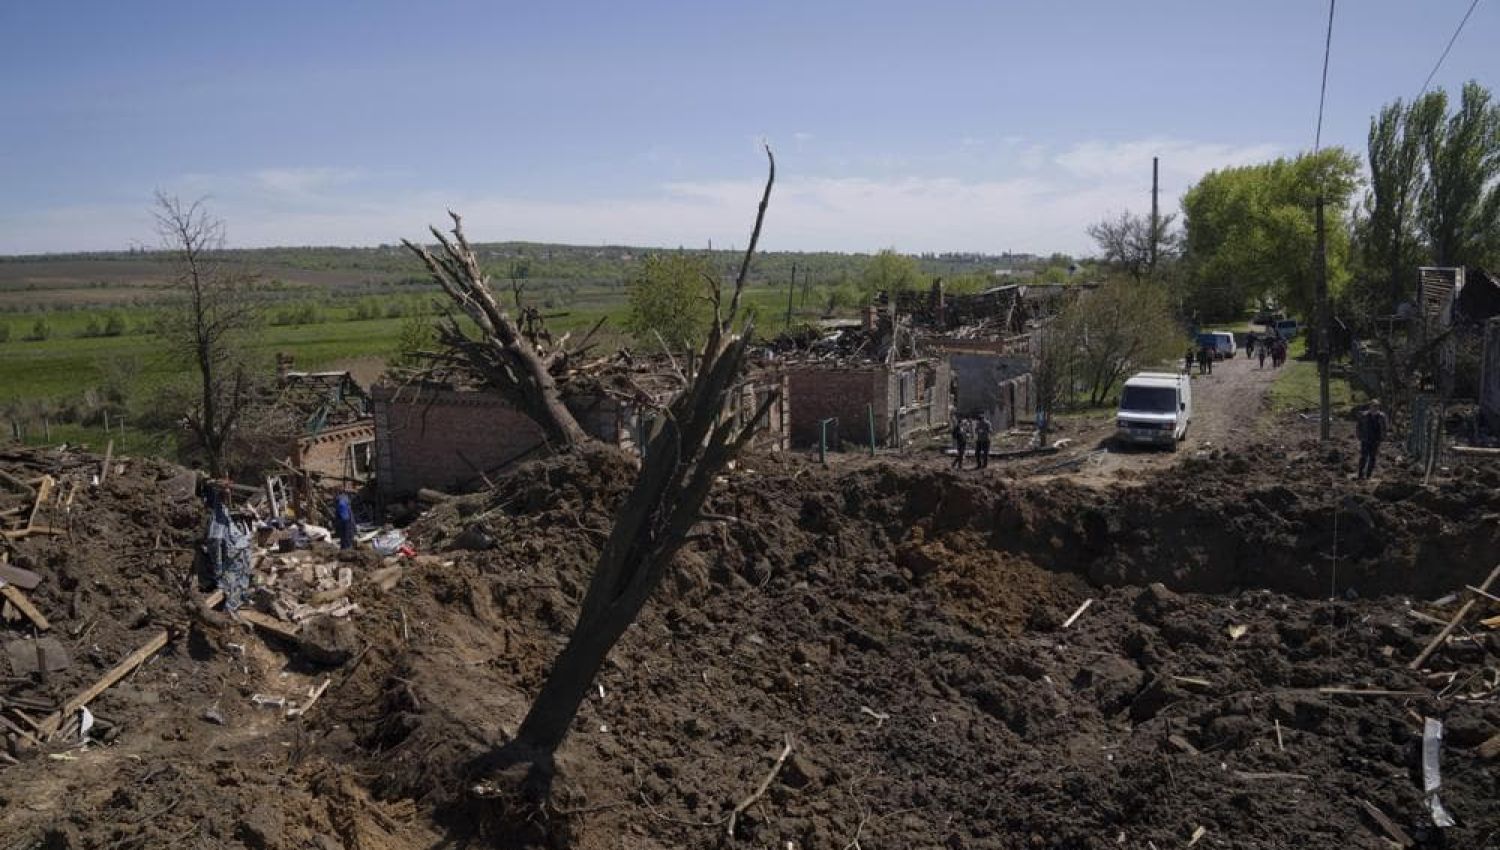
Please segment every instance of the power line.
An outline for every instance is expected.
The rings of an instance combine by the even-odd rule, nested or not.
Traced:
[[[1327,30],[1325,41],[1325,53],[1322,73],[1317,124],[1315,135],[1314,154],[1315,158],[1320,148],[1321,133],[1326,95],[1326,88],[1331,47],[1331,40],[1336,0],[1330,0]]]
[[[1426,92],[1432,80],[1449,54],[1459,35],[1477,6],[1480,0],[1473,0],[1468,10],[1453,34],[1444,50],[1424,82],[1422,87],[1417,96],[1419,98]]]

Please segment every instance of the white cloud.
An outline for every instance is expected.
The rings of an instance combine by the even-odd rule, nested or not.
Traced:
[[[784,156],[761,244],[767,249],[868,251],[890,246],[906,251],[1015,251],[1087,253],[1093,249],[1084,231],[1088,224],[1123,209],[1149,209],[1150,157],[1161,156],[1163,209],[1176,209],[1179,194],[1207,170],[1268,159],[1280,152],[1271,145],[1240,146],[1161,139],[1109,143],[1090,141],[1059,149],[1007,137],[1004,151],[986,162],[994,177],[900,176],[901,157],[884,158],[880,176],[800,176]],[[231,245],[371,245],[423,234],[428,223],[444,223],[448,207],[463,213],[471,238],[675,246],[744,245],[762,186],[759,178],[677,182],[622,198],[541,199],[470,191],[393,192],[373,188],[364,171],[332,168],[276,168],[231,179],[200,175],[175,181],[174,191],[211,195],[212,212],[228,221]],[[118,248],[152,239],[144,202],[138,207],[80,206],[0,218],[0,253]]]

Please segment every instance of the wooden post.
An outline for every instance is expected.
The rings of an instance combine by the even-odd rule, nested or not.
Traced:
[[[1321,194],[1317,197],[1315,215],[1316,251],[1315,259],[1316,269],[1316,293],[1317,325],[1315,333],[1316,354],[1319,372],[1320,440],[1326,442],[1330,439],[1331,423],[1329,378],[1330,358],[1329,338],[1330,334],[1330,312],[1328,302],[1327,256],[1324,199]]]
[[[791,278],[789,283],[786,316],[786,327],[789,331],[792,321],[793,301],[795,289],[797,266],[793,261],[791,272]]]
[[[1158,199],[1159,187],[1159,158],[1154,156],[1152,171],[1152,202],[1150,226],[1149,265],[1151,276],[1154,280],[1158,259],[1158,245],[1160,232]]]

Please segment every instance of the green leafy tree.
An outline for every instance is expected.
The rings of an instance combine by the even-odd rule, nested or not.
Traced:
[[[1186,259],[1191,273],[1184,277],[1183,309],[1201,320],[1237,318],[1251,299],[1274,299],[1294,311],[1308,316],[1313,308],[1315,284],[1315,207],[1320,191],[1324,198],[1330,292],[1337,292],[1349,278],[1348,204],[1357,183],[1358,159],[1341,148],[1329,148],[1316,154],[1208,173],[1183,198]]]
[[[927,283],[915,260],[908,256],[898,253],[892,247],[878,252],[864,268],[861,278],[863,293],[867,299],[873,299],[879,292],[885,292],[894,297],[895,293],[925,287]]]
[[[1048,335],[1046,356],[1070,365],[1080,390],[1086,394],[1091,405],[1102,404],[1118,384],[1132,373],[1174,359],[1181,351],[1182,332],[1174,318],[1172,298],[1164,286],[1148,282],[1113,281],[1090,293],[1083,293],[1064,310]]]
[[[1463,87],[1457,111],[1447,116],[1448,98],[1444,91],[1430,93],[1413,104],[1411,119],[1414,130],[1419,134],[1426,173],[1419,208],[1419,225],[1429,244],[1433,261],[1439,266],[1478,265],[1486,261],[1486,251],[1493,246],[1500,213],[1500,107],[1492,103],[1490,92],[1472,80]]]
[[[1420,263],[1421,249],[1416,229],[1416,212],[1423,179],[1421,134],[1414,128],[1413,111],[1398,99],[1371,118],[1367,150],[1370,178],[1364,205],[1365,215],[1357,224],[1359,272],[1366,283],[1362,294],[1376,313],[1392,312],[1403,297],[1411,269]]]
[[[626,327],[640,343],[648,346],[663,345],[670,351],[684,351],[703,337],[712,316],[708,295],[715,279],[711,268],[704,258],[680,251],[648,255],[628,282]]]
[[[44,318],[39,318],[34,321],[30,334],[26,338],[31,341],[44,341],[50,338],[53,332],[52,327],[48,321]]]
[[[437,350],[436,332],[432,322],[422,317],[414,316],[403,321],[399,332],[397,354],[394,361],[395,365],[407,367],[416,367],[422,364],[432,352]]]

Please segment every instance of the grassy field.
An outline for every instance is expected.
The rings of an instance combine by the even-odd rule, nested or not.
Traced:
[[[0,343],[0,419],[8,432],[19,421],[26,443],[82,442],[100,447],[113,438],[125,451],[159,451],[163,437],[128,428],[123,436],[116,430],[106,434],[101,425],[62,424],[53,417],[45,434],[40,420],[42,408],[74,404],[113,381],[125,381],[130,407],[148,403],[154,388],[190,373],[192,366],[163,348],[163,340],[150,330],[160,307],[78,308],[60,305],[56,309],[0,313],[0,325],[8,327],[8,339]],[[275,353],[291,353],[299,368],[317,368],[337,363],[383,361],[396,354],[405,317],[350,319],[356,308],[342,304],[343,299],[317,301],[322,321],[306,324],[267,324],[261,333],[254,350],[269,371]],[[599,338],[600,349],[609,350],[633,343],[620,327],[625,308],[622,287],[574,286],[568,289],[550,288],[534,293],[537,303],[550,303],[549,326],[554,333],[582,332],[603,317],[608,318]],[[772,336],[785,327],[785,291],[757,286],[746,291],[746,304],[757,318],[757,333]],[[86,336],[90,324],[100,325],[111,314],[122,320],[127,332],[117,336]],[[818,318],[811,304],[794,310],[794,323]],[[51,329],[48,339],[26,339],[39,319]],[[273,317],[278,307],[274,302],[267,304],[267,314]],[[425,297],[435,303],[435,291]]]
[[[1306,337],[1298,337],[1289,345],[1288,360],[1268,392],[1268,399],[1272,411],[1278,413],[1316,410],[1320,404],[1319,376],[1316,361],[1307,358]],[[1330,407],[1334,416],[1346,414],[1355,403],[1354,393],[1349,382],[1336,368],[1329,381]]]

